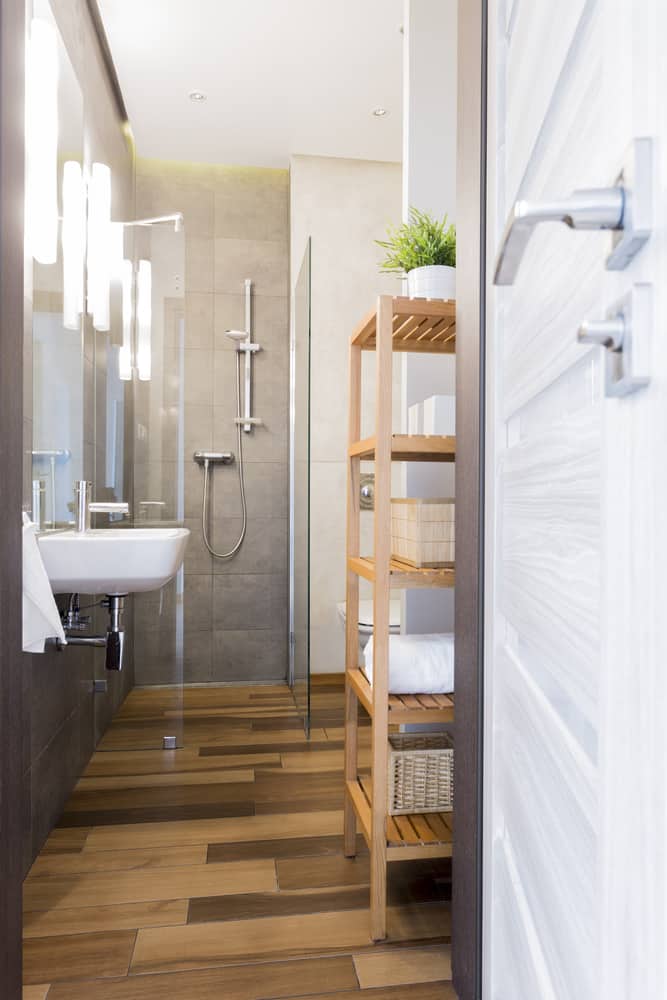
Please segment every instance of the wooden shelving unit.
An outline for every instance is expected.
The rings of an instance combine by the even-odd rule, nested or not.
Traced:
[[[376,308],[363,319],[350,340],[350,397],[347,512],[346,711],[345,716],[345,855],[351,857],[355,855],[357,824],[361,830],[371,853],[371,937],[378,941],[386,937],[386,896],[387,864],[393,861],[452,856],[452,813],[388,816],[388,736],[390,727],[404,724],[453,722],[454,704],[452,695],[388,694],[389,613],[391,589],[455,586],[454,568],[417,569],[391,557],[391,461],[424,461],[451,462],[455,460],[454,437],[392,435],[392,355],[395,350],[450,354],[455,352],[455,302],[380,296]],[[359,577],[374,584],[374,668],[372,688],[358,664]],[[360,463],[375,461],[374,556],[360,553]],[[361,351],[376,351],[376,426],[374,436],[361,441]],[[372,773],[370,779],[358,775],[358,707],[361,703],[372,719]]]

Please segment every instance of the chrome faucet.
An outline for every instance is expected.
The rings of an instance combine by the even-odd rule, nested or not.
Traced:
[[[83,480],[79,480],[74,483],[75,505],[75,532],[84,533],[91,529],[91,513],[111,513],[129,515],[129,504],[125,502],[91,502],[92,482]]]

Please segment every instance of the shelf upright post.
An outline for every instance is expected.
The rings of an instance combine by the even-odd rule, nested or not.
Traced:
[[[345,781],[357,782],[358,768],[358,701],[346,671],[358,668],[359,577],[346,562],[346,654],[345,659],[346,673],[345,696],[345,755],[344,759]],[[360,556],[360,458],[350,455],[347,482],[347,559]],[[361,378],[362,354],[360,346],[351,343],[349,366],[349,444],[359,440],[361,433]],[[344,853],[347,858],[356,855],[356,814],[350,796],[346,793],[344,807]]]
[[[386,824],[388,798],[388,685],[391,529],[392,406],[393,302],[392,296],[380,295],[377,306],[376,360],[376,422],[374,547],[375,570],[373,632],[372,801],[371,830],[371,938],[376,941],[386,938],[387,849]]]

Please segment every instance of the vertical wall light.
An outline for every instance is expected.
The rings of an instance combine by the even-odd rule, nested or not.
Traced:
[[[27,49],[26,137],[27,141],[27,164],[26,233],[29,251],[38,263],[53,264],[57,259],[58,217],[58,54],[56,30],[47,22],[36,18],[31,21],[30,37]]]
[[[111,268],[112,278],[120,283],[121,293],[122,342],[118,354],[118,376],[123,381],[130,381],[132,377],[132,351],[133,289],[133,266],[130,260],[125,259],[125,227],[123,223],[112,222],[110,227],[111,237]]]
[[[112,233],[111,228],[111,175],[109,167],[101,163],[93,163],[91,176],[88,188],[88,259],[87,263],[88,281],[88,313],[92,315],[94,328],[99,331],[108,331],[110,327],[110,293]]]
[[[81,166],[77,161],[68,161],[64,163],[62,190],[63,213],[62,226],[63,275],[63,324],[66,329],[79,330],[84,307],[84,266],[86,231],[86,198]]]
[[[137,283],[137,366],[139,379],[143,381],[151,380],[151,355],[152,351],[151,340],[152,310],[152,273],[150,260],[139,260]]]
[[[130,381],[132,377],[132,306],[133,284],[133,268],[131,260],[123,259],[121,265],[122,299],[122,344],[119,351],[119,378],[123,381]]]

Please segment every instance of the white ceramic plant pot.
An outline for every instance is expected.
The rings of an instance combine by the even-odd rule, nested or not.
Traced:
[[[412,298],[447,299],[456,299],[456,267],[441,265],[433,265],[416,268],[408,272],[407,277],[408,296]]]

